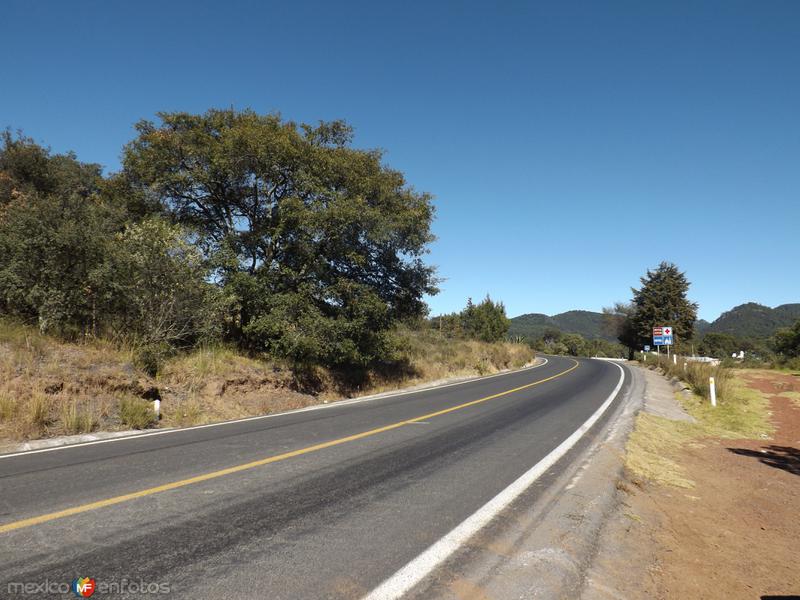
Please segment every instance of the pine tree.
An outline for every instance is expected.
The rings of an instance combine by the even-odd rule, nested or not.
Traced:
[[[674,332],[675,350],[679,352],[680,344],[692,338],[696,319],[698,305],[687,298],[690,282],[674,263],[663,262],[654,270],[648,270],[645,276],[640,278],[642,286],[638,289],[633,288],[632,312],[630,316],[631,335],[628,340],[620,340],[629,343],[636,340],[639,348],[651,342],[652,328],[656,326],[671,326]]]

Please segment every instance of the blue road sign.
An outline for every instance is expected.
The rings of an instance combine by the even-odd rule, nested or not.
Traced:
[[[653,344],[657,346],[673,345],[673,335],[662,335],[660,336],[653,336]]]
[[[649,352],[650,350],[650,345],[644,345],[644,350],[645,352]]]

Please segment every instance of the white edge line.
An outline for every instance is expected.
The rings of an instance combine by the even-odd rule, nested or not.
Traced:
[[[182,428],[172,428],[143,433],[135,433],[125,436],[85,442],[80,442],[32,450],[28,450],[4,454],[0,454],[0,460],[4,459],[41,453],[72,449],[106,443],[134,440],[155,436],[229,425],[251,421],[273,418],[299,413],[338,407],[384,399],[399,397],[423,392],[441,389],[508,375],[538,368],[545,365],[549,362],[547,358],[542,358],[542,363],[511,371],[480,377],[471,378],[451,383],[431,386],[414,390],[377,394],[359,398],[335,401],[325,404],[318,404],[298,409],[275,413]]]
[[[566,439],[535,465],[465,520],[370,592],[363,600],[393,600],[403,596],[449,557],[527,489],[573,447],[579,440],[597,421],[609,407],[619,392],[624,382],[625,373],[621,366],[613,362],[620,369],[621,375],[617,385],[609,396],[591,417]]]

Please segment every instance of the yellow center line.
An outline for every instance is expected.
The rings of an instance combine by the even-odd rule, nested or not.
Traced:
[[[199,483],[310,453],[372,436],[402,427],[406,425],[440,416],[504,396],[556,379],[578,368],[579,363],[576,360],[574,365],[568,369],[555,375],[521,386],[445,409],[348,436],[238,465],[153,487],[41,515],[0,525],[0,534],[36,525],[147,496]]]

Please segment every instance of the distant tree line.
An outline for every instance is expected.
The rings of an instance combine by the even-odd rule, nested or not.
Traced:
[[[545,353],[572,356],[600,357],[609,358],[624,358],[627,354],[626,349],[620,344],[603,339],[587,339],[576,333],[564,333],[556,329],[549,328],[539,337],[530,341],[530,345],[536,350]]]
[[[396,322],[424,317],[427,309],[422,296],[437,293],[434,270],[422,261],[430,242],[433,211],[430,195],[411,190],[401,173],[384,165],[379,151],[352,148],[352,129],[342,121],[302,125],[247,110],[210,110],[204,114],[160,113],[158,123],[140,121],[135,138],[123,150],[122,171],[105,177],[99,165],[81,163],[74,154],[56,154],[20,134],[2,133],[0,161],[0,312],[38,325],[42,331],[70,338],[102,335],[130,344],[152,372],[167,353],[210,340],[224,340],[250,352],[261,352],[302,364],[322,364],[336,367],[361,366],[393,358],[391,332]],[[492,337],[491,324],[477,335]]]
[[[432,327],[439,330],[442,334],[452,338],[463,339],[473,339],[491,343],[504,340],[507,335],[510,323],[502,302],[494,302],[488,294],[480,303],[474,304],[471,298],[467,299],[467,306],[460,312],[433,317],[430,321]]]

